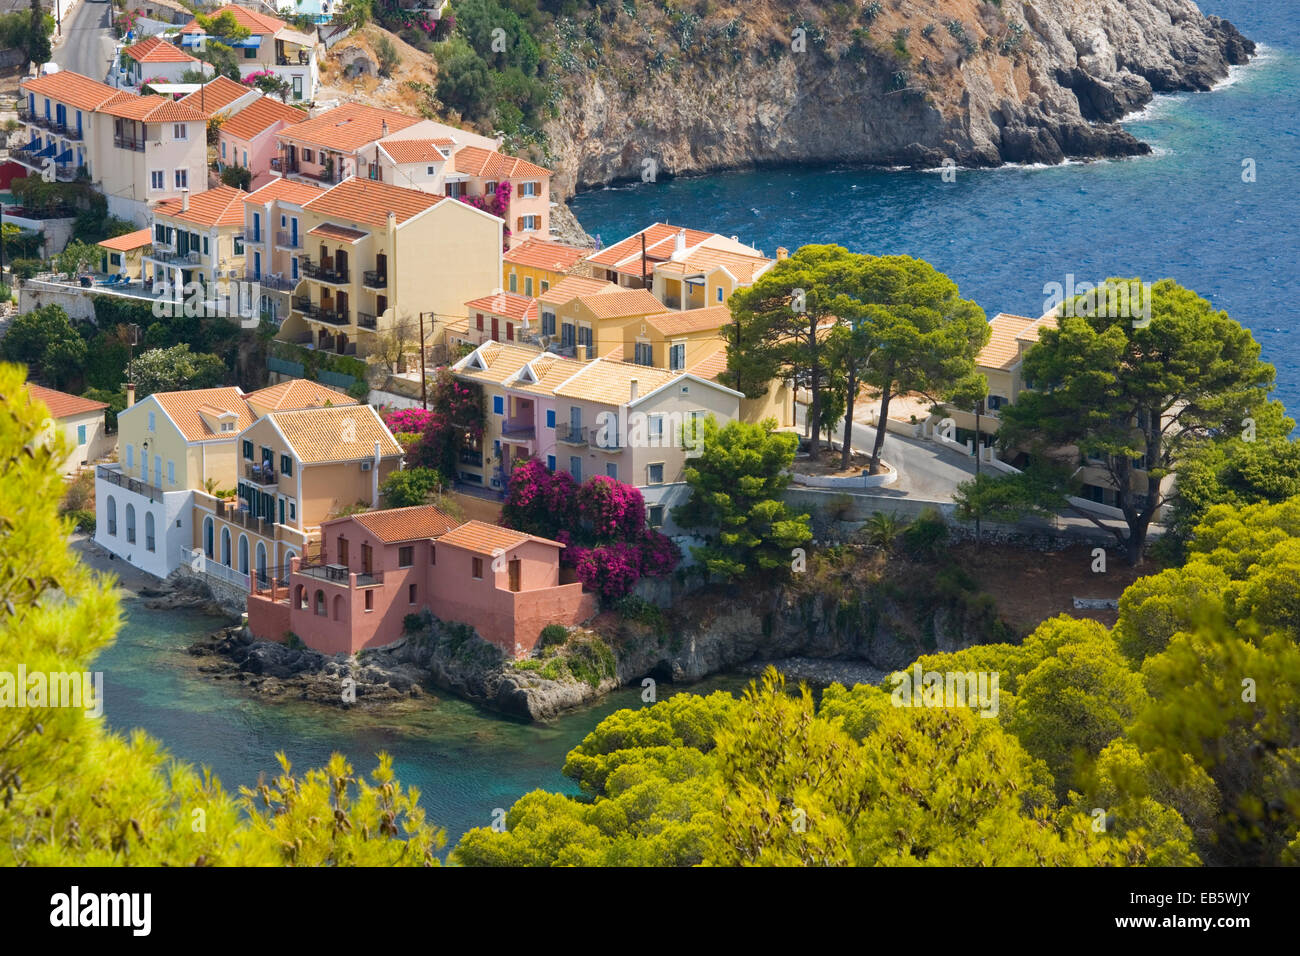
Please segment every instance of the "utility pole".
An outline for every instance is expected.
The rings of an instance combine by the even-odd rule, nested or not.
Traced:
[[[976,425],[975,444],[975,469],[977,486],[981,471],[981,438],[980,421],[985,402],[984,398],[980,398],[975,407],[975,421]],[[976,509],[976,545],[980,543],[981,529],[981,511]]]
[[[420,339],[421,396],[422,408],[427,410],[427,381],[424,324],[424,316],[426,313],[422,311],[418,315]]]

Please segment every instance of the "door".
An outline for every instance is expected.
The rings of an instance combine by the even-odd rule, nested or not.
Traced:
[[[581,408],[577,406],[570,406],[570,435],[572,440],[576,440],[581,431]]]
[[[254,252],[253,275],[253,279],[257,280],[261,280],[261,254],[258,250]]]
[[[379,253],[376,257],[376,270],[381,280],[387,281],[387,258],[385,253]]]
[[[292,248],[297,248],[298,244],[298,220],[296,217],[290,219],[290,236],[291,240],[290,244]]]
[[[508,574],[509,590],[516,592],[520,591],[521,587],[521,572],[520,559],[514,558],[508,562]]]
[[[346,250],[341,249],[336,253],[335,260],[335,268],[340,276],[346,277],[348,268],[348,254]]]
[[[362,544],[361,549],[362,570],[365,574],[369,575],[373,573],[373,549],[367,544]]]
[[[499,317],[493,316],[491,320],[491,341],[500,341],[499,330]]]

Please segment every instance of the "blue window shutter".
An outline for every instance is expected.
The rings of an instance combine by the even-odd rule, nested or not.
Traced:
[[[547,458],[547,467],[549,471],[554,472],[556,468],[556,457],[553,455],[548,455]]]
[[[86,444],[86,425],[78,425],[77,435],[78,439],[78,445],[82,445]]]
[[[546,426],[549,428],[555,428],[556,422],[555,409],[548,409],[546,415]]]
[[[493,396],[493,408],[494,414],[504,414],[504,396]]]

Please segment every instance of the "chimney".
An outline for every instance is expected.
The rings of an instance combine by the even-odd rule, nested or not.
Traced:
[[[181,212],[188,212],[190,207],[190,190],[187,188],[182,188],[181,193]]]
[[[686,254],[686,239],[684,227],[678,231],[674,239],[674,250],[672,256],[673,261],[679,260]]]
[[[386,138],[389,134],[389,128],[386,119],[381,120],[381,139]]]
[[[638,378],[630,378],[630,402],[635,402],[638,396]]]
[[[776,250],[776,259],[779,261],[788,258],[789,253],[787,248],[779,246]]]
[[[132,383],[127,383],[125,387],[126,391],[126,408],[131,408],[135,403],[135,385]]]

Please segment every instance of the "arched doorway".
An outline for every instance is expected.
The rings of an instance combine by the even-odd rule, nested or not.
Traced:
[[[243,574],[247,575],[249,572],[249,545],[247,536],[241,533],[238,544],[238,570]]]
[[[147,511],[145,515],[145,545],[148,552],[156,552],[155,531],[155,522],[154,515],[151,511]]]
[[[135,510],[133,504],[128,503],[125,510],[126,530],[127,543],[135,543],[136,539],[135,514]]]
[[[267,575],[267,554],[265,544],[259,541],[256,550],[256,561],[255,565],[257,574],[257,579],[259,587],[266,587],[269,583]]]
[[[221,539],[221,564],[228,568],[231,567],[231,535],[228,527],[223,527]]]
[[[106,516],[108,532],[109,536],[116,536],[117,532],[117,511],[115,497],[110,494],[107,498],[106,511]]]
[[[204,518],[204,553],[206,558],[211,559],[214,557],[214,520],[209,516]]]
[[[297,556],[293,550],[287,550],[284,554],[282,565],[280,567],[280,580],[282,584],[287,584],[291,573],[292,559]],[[304,601],[303,607],[306,606]]]

